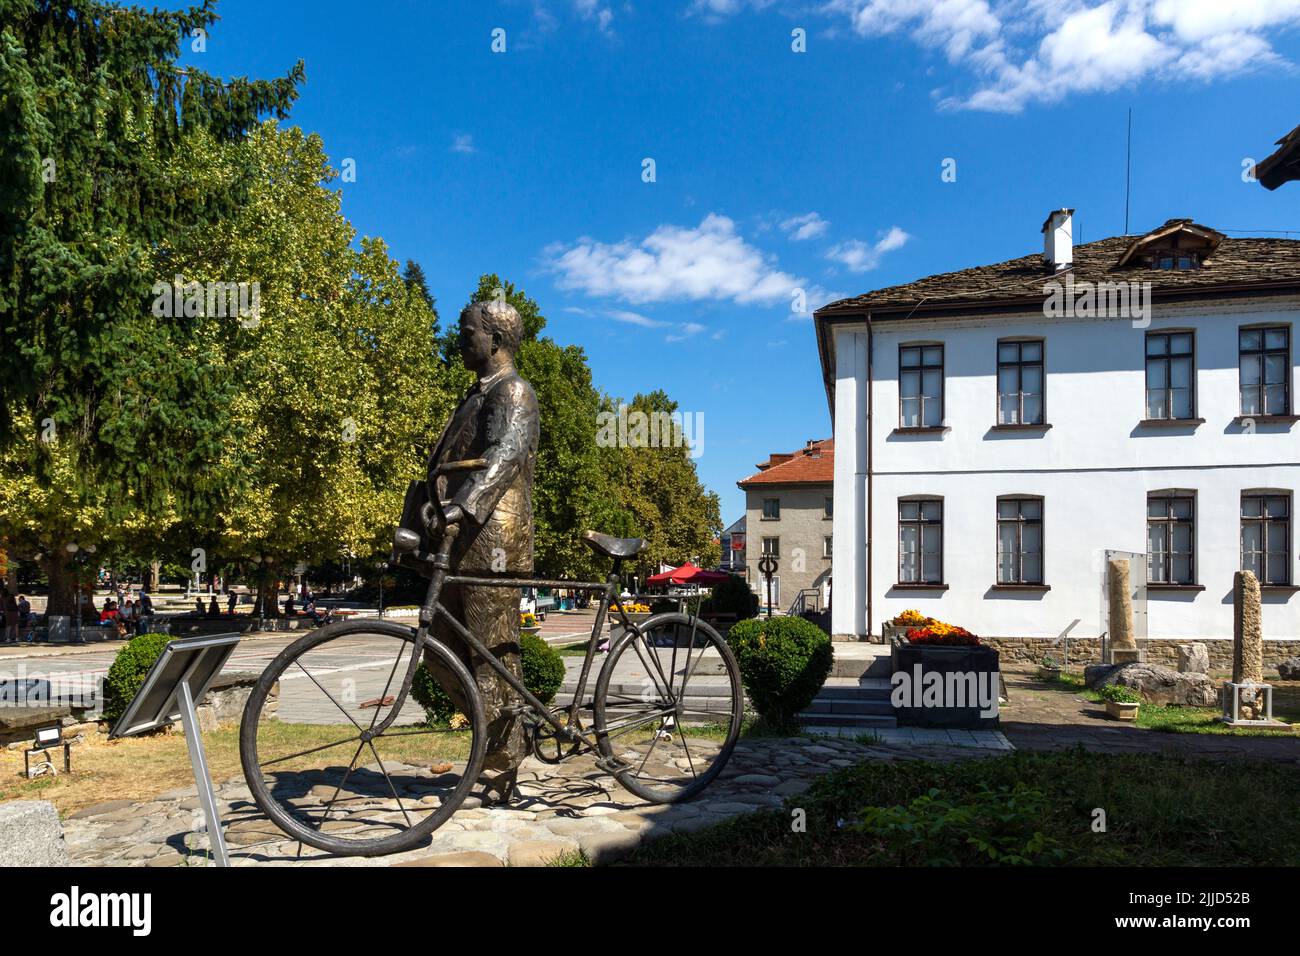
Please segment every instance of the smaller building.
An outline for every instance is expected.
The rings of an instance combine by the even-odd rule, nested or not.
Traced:
[[[739,519],[726,528],[720,537],[721,556],[719,570],[744,576],[747,572],[746,559],[746,516],[742,515]]]
[[[746,548],[744,553],[748,579],[764,608],[767,604],[766,581],[757,566],[764,554],[775,557],[779,566],[772,580],[771,601],[774,613],[798,613],[805,610],[823,611],[830,603],[833,508],[834,439],[811,440],[797,452],[771,454],[767,462],[757,464],[758,473],[736,483],[746,494]]]

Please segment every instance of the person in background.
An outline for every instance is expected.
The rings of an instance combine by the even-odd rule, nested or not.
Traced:
[[[120,616],[120,613],[114,601],[110,598],[106,598],[104,607],[99,616],[99,623],[106,625],[110,625],[117,621]]]
[[[137,608],[140,616],[149,616],[153,614],[152,600],[148,593],[142,590],[138,601]]]
[[[227,613],[232,616],[235,614],[236,607],[239,599],[233,590],[227,594],[227,604],[228,608]]]
[[[211,598],[207,610],[208,617],[220,617],[221,613],[220,608],[216,594],[214,593]]]
[[[205,607],[202,601],[201,597],[196,597],[195,613],[201,617],[205,615]]]
[[[295,613],[295,598],[292,590],[285,602],[284,611],[286,617],[292,617]]]
[[[5,588],[3,592],[3,604],[4,638],[5,643],[18,643],[19,611],[16,597]]]

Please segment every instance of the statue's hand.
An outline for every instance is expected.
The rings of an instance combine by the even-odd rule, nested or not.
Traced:
[[[461,506],[454,504],[446,504],[443,509],[445,520],[447,525],[459,524],[463,522],[465,514]]]

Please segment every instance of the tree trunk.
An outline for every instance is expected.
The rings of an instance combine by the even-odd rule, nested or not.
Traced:
[[[273,618],[281,616],[278,601],[278,590],[274,574],[264,571],[259,580],[257,601],[255,607],[255,613],[262,617]]]
[[[55,555],[43,558],[40,563],[49,583],[49,592],[46,614],[51,615],[66,615],[75,618],[76,604],[75,575],[70,572],[61,556]]]
[[[160,583],[160,578],[161,562],[157,561],[150,562],[149,589],[151,593],[157,593]]]

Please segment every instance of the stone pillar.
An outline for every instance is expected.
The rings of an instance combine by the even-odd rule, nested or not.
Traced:
[[[1261,683],[1263,679],[1262,657],[1263,653],[1262,640],[1261,594],[1257,577],[1250,571],[1237,571],[1234,576],[1233,602],[1234,612],[1233,683]]]
[[[1109,625],[1111,654],[1113,663],[1125,663],[1139,660],[1136,643],[1130,582],[1130,565],[1128,559],[1114,558],[1108,562]]]

